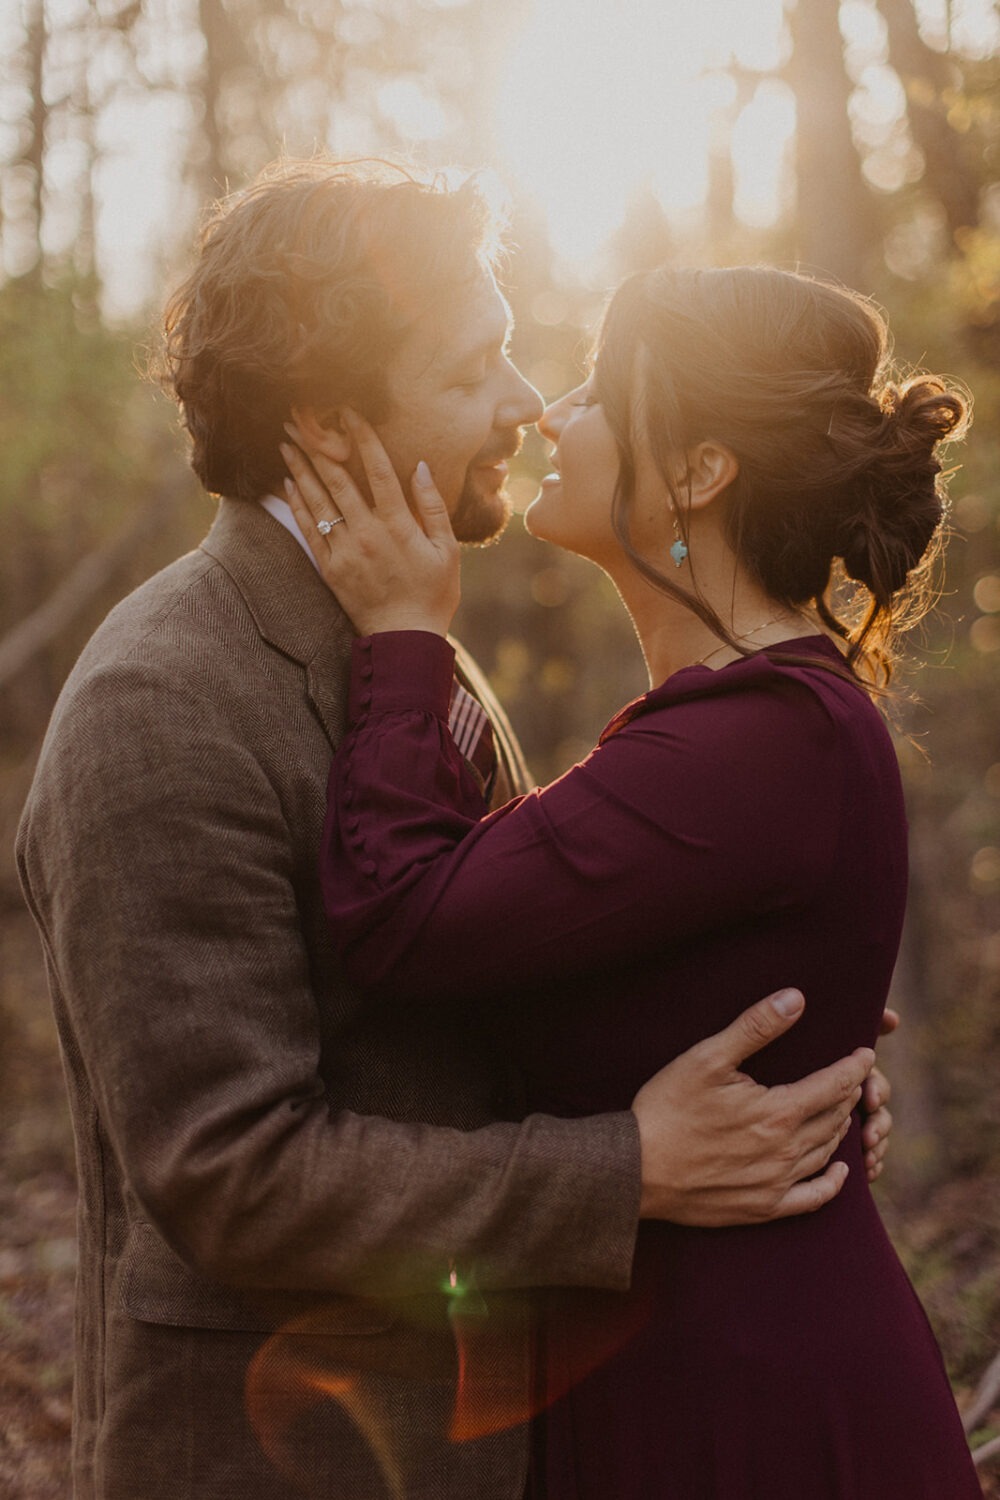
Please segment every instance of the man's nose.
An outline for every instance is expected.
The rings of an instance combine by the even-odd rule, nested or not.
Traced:
[[[497,425],[522,427],[538,422],[544,410],[544,402],[538,391],[530,384],[515,366],[510,365],[511,384],[502,401]]]

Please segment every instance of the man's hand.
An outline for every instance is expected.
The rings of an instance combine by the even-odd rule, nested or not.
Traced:
[[[740,1071],[743,1061],[789,1029],[805,1008],[801,993],[786,989],[748,1009],[725,1030],[696,1045],[660,1071],[640,1089],[631,1106],[638,1119],[642,1154],[641,1217],[707,1227],[754,1223],[814,1211],[835,1197],[847,1177],[843,1162],[824,1167],[846,1133],[874,1059],[872,1049],[858,1048],[851,1056],[794,1084],[765,1088]]]

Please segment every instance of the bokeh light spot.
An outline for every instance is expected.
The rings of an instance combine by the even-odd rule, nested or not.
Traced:
[[[1000,575],[988,574],[978,580],[973,591],[973,597],[977,608],[985,614],[990,614],[1000,612]]]

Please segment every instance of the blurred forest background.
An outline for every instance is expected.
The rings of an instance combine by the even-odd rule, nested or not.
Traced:
[[[66,1494],[73,1237],[73,1152],[39,952],[18,891],[10,845],[41,737],[64,676],[88,635],[114,601],[205,533],[213,510],[190,476],[174,411],[139,375],[164,289],[182,272],[202,207],[280,153],[403,151],[432,165],[500,162],[497,109],[534,8],[528,0],[0,0],[0,995],[0,1492],[33,1500]],[[507,282],[516,317],[515,359],[549,399],[575,381],[603,289],[631,269],[665,260],[708,265],[763,260],[830,273],[872,295],[890,311],[900,359],[961,377],[976,394],[976,423],[953,483],[953,534],[941,607],[916,640],[900,739],[912,825],[912,904],[894,995],[905,1025],[883,1048],[898,1124],[880,1203],[942,1341],[989,1494],[1000,1495],[1000,654],[1000,7],[983,0],[778,0],[773,55],[734,45],[725,0],[713,0],[714,47],[705,53],[702,186],[679,211],[656,185],[695,152],[682,138],[651,140],[666,174],[635,182],[616,230],[584,270],[558,256],[541,201],[514,181],[514,247]],[[645,686],[638,651],[611,592],[593,569],[538,545],[515,522],[500,546],[468,555],[459,633],[493,675],[539,779],[556,774],[591,744],[610,712]],[[655,18],[672,6],[565,4],[545,119],[586,47],[598,53],[634,12],[639,53],[669,92],[674,62]],[[766,108],[790,121],[774,163],[770,208],[747,207],[748,129]],[[592,92],[598,127],[610,129],[631,88],[627,74]],[[512,489],[522,508],[546,466],[540,442],[528,440]],[[120,163],[133,137],[150,151],[131,181]],[[729,0],[730,16],[752,14],[759,0]],[[138,233],[158,202],[155,239]]]

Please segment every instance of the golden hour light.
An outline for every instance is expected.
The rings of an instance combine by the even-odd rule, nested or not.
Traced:
[[[0,1498],[33,1500],[1000,1500],[1000,0],[0,0]]]
[[[766,72],[779,66],[786,42],[782,0],[719,0],[697,5],[649,0],[622,0],[611,13],[602,0],[536,0],[506,65],[494,115],[500,160],[546,213],[555,249],[578,268],[590,263],[623,221],[629,202],[640,189],[648,188],[671,217],[688,218],[705,203],[713,142],[725,125],[732,129],[738,210],[748,223],[771,223],[777,217],[786,149],[793,125],[793,106],[787,90],[766,83]],[[740,101],[731,68],[762,70],[761,86]]]

